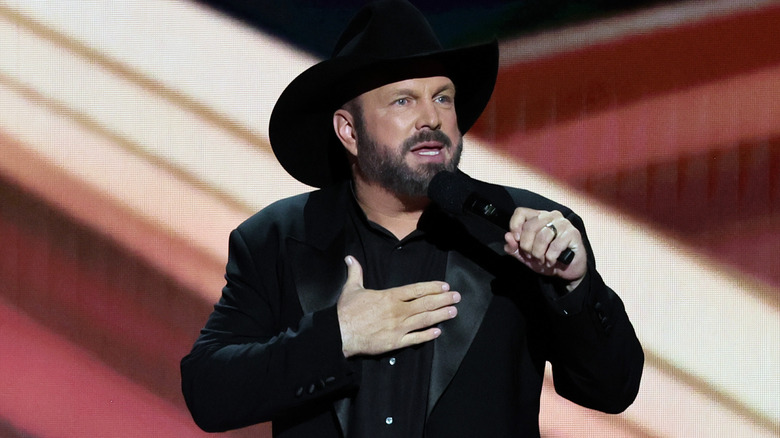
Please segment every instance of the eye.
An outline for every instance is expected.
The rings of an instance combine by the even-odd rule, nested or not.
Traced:
[[[454,100],[452,96],[448,95],[440,95],[435,98],[436,102],[444,104],[449,104],[453,103]]]
[[[404,106],[408,104],[409,102],[408,98],[399,98],[394,101],[394,104],[400,106]]]

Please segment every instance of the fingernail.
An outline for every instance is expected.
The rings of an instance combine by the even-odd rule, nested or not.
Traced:
[[[345,259],[346,264],[349,266],[351,266],[353,264],[353,260],[352,256],[347,256]]]
[[[459,293],[455,292],[453,296],[453,300],[455,303],[459,303],[461,300],[461,295]]]
[[[450,288],[449,284],[445,283],[443,284],[442,285],[442,290],[444,291],[448,291]]]

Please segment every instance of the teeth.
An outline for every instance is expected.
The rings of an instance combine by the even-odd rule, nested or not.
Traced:
[[[437,150],[433,151],[423,151],[419,152],[420,155],[429,156],[435,156],[439,154],[439,151]]]

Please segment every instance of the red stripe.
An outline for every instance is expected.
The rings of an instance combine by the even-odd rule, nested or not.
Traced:
[[[491,104],[473,131],[521,162],[534,166],[614,205],[643,221],[774,285],[780,286],[780,275],[774,255],[780,251],[780,95],[780,5],[668,29],[662,29],[502,68]],[[744,256],[749,241],[753,256]]]
[[[0,293],[13,304],[55,332],[88,349],[122,373],[145,384],[162,397],[183,407],[178,382],[178,361],[187,353],[210,311],[210,304],[193,299],[194,295],[143,264],[140,260],[94,232],[76,224],[26,195],[0,183],[0,241],[4,243],[0,256]]]
[[[780,25],[780,4],[762,9],[669,29],[657,30],[647,34],[638,33],[618,40],[507,67],[501,69],[490,105],[472,131],[479,136],[501,142],[517,132],[528,132],[657,95],[749,72],[780,63],[780,39],[776,36]]]

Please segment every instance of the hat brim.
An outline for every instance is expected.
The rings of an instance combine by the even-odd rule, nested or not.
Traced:
[[[400,59],[376,59],[337,57],[318,63],[302,73],[289,84],[276,103],[270,118],[269,135],[273,151],[283,168],[292,176],[304,184],[316,187],[324,187],[351,176],[344,149],[335,134],[332,122],[333,113],[349,100],[365,92],[390,83],[412,78],[446,76],[452,80],[456,89],[456,110],[460,132],[464,135],[477,120],[490,99],[496,80],[498,68],[498,45],[496,40],[486,44],[422,54]]]

